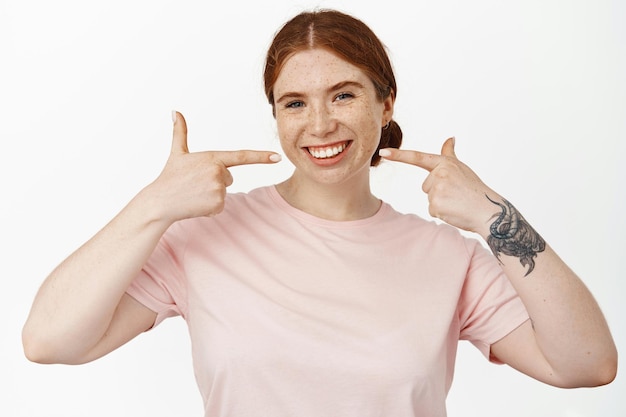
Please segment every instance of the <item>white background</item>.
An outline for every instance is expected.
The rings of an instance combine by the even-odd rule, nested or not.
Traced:
[[[270,109],[262,93],[261,75],[264,53],[276,28],[295,13],[314,6],[335,7],[355,15],[370,25],[390,49],[399,85],[395,116],[406,134],[403,147],[437,153],[445,137],[456,135],[458,156],[476,170],[485,182],[512,201],[589,286],[603,308],[622,354],[626,339],[624,298],[625,198],[626,81],[626,8],[624,2],[603,0],[573,1],[447,1],[433,2],[340,0],[334,1],[247,1],[231,2],[147,1],[143,2],[21,1],[0,1],[0,203],[3,310],[0,320],[0,416],[200,416],[202,406],[192,372],[186,329],[181,319],[172,319],[101,360],[80,367],[31,365],[21,354],[20,331],[37,288],[51,269],[108,221],[142,187],[157,176],[168,154],[171,136],[170,109],[178,109],[187,117],[191,150],[254,148],[279,150]],[[461,342],[456,377],[448,402],[449,416],[613,417],[626,415],[626,383],[622,374],[609,386],[593,389],[561,390],[545,386],[504,366],[490,365],[471,345]],[[426,199],[419,188],[426,174],[416,168],[387,163],[373,171],[375,192],[399,209],[427,216]],[[279,181],[292,171],[287,161],[278,165],[233,168],[236,191]]]

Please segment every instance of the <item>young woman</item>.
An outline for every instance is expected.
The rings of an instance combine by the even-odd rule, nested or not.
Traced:
[[[609,383],[616,375],[616,350],[601,311],[581,280],[565,265],[509,201],[491,189],[454,155],[454,137],[444,142],[440,156],[399,149],[403,135],[393,116],[397,87],[389,59],[380,41],[364,23],[350,16],[331,10],[302,13],[292,19],[277,33],[267,55],[264,86],[276,120],[282,149],[296,169],[284,182],[245,193],[228,194],[231,165],[276,163],[281,157],[268,151],[188,152],[184,117],[175,111],[172,152],[161,175],[144,189],[104,228],[53,271],[39,290],[23,333],[26,356],[33,361],[78,364],[99,358],[172,315],[183,315],[190,329],[195,372],[208,416],[290,415],[395,416],[445,416],[445,398],[451,384],[458,339],[471,340],[491,361],[508,364],[533,378],[560,387],[594,386]],[[401,214],[370,192],[370,168],[384,158],[431,171],[422,188],[429,196],[431,214],[449,223],[437,225],[411,214]],[[492,254],[477,241],[462,236],[456,228],[478,233],[491,248]]]

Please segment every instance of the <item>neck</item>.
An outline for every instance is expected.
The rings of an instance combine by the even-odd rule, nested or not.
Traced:
[[[309,183],[302,180],[294,173],[290,178],[276,186],[277,191],[292,206],[314,216],[328,220],[339,221],[347,221],[363,219],[373,216],[380,209],[381,201],[371,193],[369,181],[363,181],[358,184],[331,184]]]

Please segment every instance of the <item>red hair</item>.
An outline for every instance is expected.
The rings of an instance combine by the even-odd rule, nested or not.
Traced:
[[[276,34],[267,52],[264,75],[265,94],[274,111],[274,102],[273,87],[286,61],[297,52],[317,48],[323,48],[328,50],[361,69],[372,81],[381,102],[391,95],[395,100],[397,88],[392,66],[384,46],[371,29],[363,22],[351,16],[335,10],[317,10],[298,14],[287,22]],[[396,122],[392,120],[382,130],[378,149],[389,147],[399,148],[402,141],[402,131]],[[381,159],[376,151],[372,158],[371,165],[376,166]]]

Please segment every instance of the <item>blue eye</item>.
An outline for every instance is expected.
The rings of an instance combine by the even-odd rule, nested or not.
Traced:
[[[304,106],[304,103],[301,101],[293,101],[288,103],[284,106],[287,108],[299,108]]]
[[[354,97],[351,93],[341,93],[337,95],[335,99],[338,100],[345,100]]]

